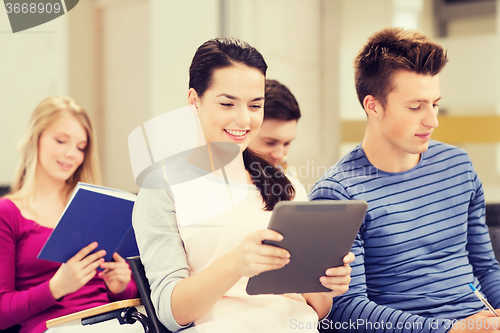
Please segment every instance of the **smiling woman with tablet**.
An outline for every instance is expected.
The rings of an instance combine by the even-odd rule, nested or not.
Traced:
[[[261,243],[266,240],[279,241],[284,238],[277,232],[267,228],[275,204],[281,201],[307,201],[305,189],[298,182],[285,175],[247,148],[261,127],[263,116],[266,64],[262,56],[256,49],[241,41],[234,39],[221,38],[208,41],[198,48],[191,64],[188,100],[190,106],[198,118],[210,154],[217,142],[230,143],[237,146],[239,153],[229,164],[197,181],[204,186],[193,186],[191,191],[180,192],[171,184],[163,189],[141,189],[134,208],[133,222],[141,257],[152,290],[151,297],[161,322],[171,331],[186,329],[201,332],[281,332],[290,330],[292,321],[309,322],[312,326],[310,331],[317,331],[314,323],[325,317],[330,310],[332,298],[347,291],[350,280],[350,263],[354,258],[352,254],[345,256],[341,267],[327,269],[319,279],[327,292],[320,293],[250,296],[245,290],[248,279],[263,272],[281,268],[290,262],[290,254],[287,250]],[[241,201],[229,201],[231,208],[194,223],[185,218],[214,197],[221,187],[226,192],[248,191]],[[197,172],[187,156],[179,169],[179,173]],[[227,180],[226,175],[242,175],[238,181]],[[218,201],[223,201],[222,196],[217,196]]]

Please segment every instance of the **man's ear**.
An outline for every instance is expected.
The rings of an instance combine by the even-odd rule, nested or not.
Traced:
[[[377,118],[381,116],[383,110],[382,105],[375,97],[371,95],[366,95],[363,101],[363,106],[367,115],[372,117]]]
[[[198,106],[199,98],[197,93],[195,89],[194,88],[190,88],[188,92],[188,103],[192,110],[198,112]]]

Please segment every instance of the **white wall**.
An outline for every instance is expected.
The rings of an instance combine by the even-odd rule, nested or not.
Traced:
[[[237,37],[248,42],[262,53],[268,65],[267,77],[278,80],[289,88],[298,101],[302,114],[298,124],[297,138],[291,146],[288,158],[289,164],[297,169],[301,181],[308,190],[338,157],[339,132],[338,111],[338,91],[337,87],[339,43],[339,1],[312,0],[308,1],[296,0],[236,0],[229,1],[227,31],[228,35]]]
[[[443,96],[440,106],[450,111],[452,115],[465,114],[470,115],[490,112],[495,110],[496,106],[500,104],[500,96],[499,92],[500,84],[500,66],[498,60],[500,56],[500,48],[499,37],[495,34],[480,35],[452,37],[436,39],[448,52],[450,60],[440,76],[441,91]]]
[[[150,0],[150,28],[151,50],[150,56],[151,86],[151,117],[156,116],[187,105],[187,99],[189,72],[189,66],[197,48],[205,41],[219,36],[220,26],[219,27],[220,17],[219,0],[200,0],[178,1]]]
[[[101,1],[98,15],[101,28],[99,32],[101,36],[100,55],[100,86],[98,110],[100,114],[100,155],[103,183],[108,186],[136,192],[137,188],[134,182],[128,154],[128,136],[132,130],[148,118],[151,103],[149,58],[150,52],[149,1],[143,0],[131,1]]]
[[[12,180],[13,174],[19,160],[19,156],[16,146],[26,131],[30,115],[38,103],[43,99],[52,95],[66,95],[68,91],[68,63],[67,40],[67,19],[65,15],[42,25],[23,32],[12,33],[7,15],[5,10],[0,10],[0,88],[0,184],[9,185]]]
[[[354,84],[354,73],[353,62],[356,55],[361,48],[372,34],[382,29],[391,25],[393,9],[392,0],[341,0],[341,11],[340,15],[341,23],[340,46],[340,72],[339,76],[340,102],[340,115],[342,120],[359,120],[366,119],[365,113],[359,103],[357,97]]]
[[[458,116],[469,115],[500,114],[500,66],[498,62],[500,55],[500,7],[497,0],[497,16],[457,20],[449,25],[449,37],[436,39],[440,43],[448,50],[450,61],[440,77],[443,96],[441,106],[451,115]],[[473,143],[461,145],[468,153],[479,176],[483,183],[486,202],[500,202],[500,145],[492,143],[486,144]]]
[[[187,100],[189,64],[197,47],[206,40],[216,37],[219,27],[217,0],[170,1],[156,0],[140,0],[114,1],[102,0],[99,7],[100,11],[99,18],[102,36],[102,46],[99,52],[99,57],[102,64],[102,90],[100,100],[102,149],[101,162],[103,173],[103,181],[105,185],[135,192],[139,190],[134,181],[128,151],[128,137],[132,130],[153,117],[186,105]]]

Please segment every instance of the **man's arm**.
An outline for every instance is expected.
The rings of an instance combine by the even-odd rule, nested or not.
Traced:
[[[365,330],[371,332],[401,332],[405,333],[416,332],[426,332],[430,333],[447,332],[451,327],[451,322],[440,319],[427,318],[378,304],[368,299],[366,288],[366,283],[364,269],[364,254],[363,241],[359,233],[351,250],[355,255],[355,260],[352,265],[351,282],[347,294],[334,298],[331,312],[326,322],[322,323],[323,327],[329,327],[336,328],[338,332],[364,332]]]
[[[440,333],[449,331],[452,322],[440,319],[427,318],[378,304],[369,300],[367,294],[364,261],[365,253],[362,232],[362,225],[351,250],[355,256],[355,260],[352,264],[351,281],[349,289],[344,295],[334,298],[331,312],[327,318],[321,322],[320,327],[324,329],[335,329],[339,332],[362,332],[366,331],[375,332],[401,332],[405,333],[416,332]],[[318,182],[314,187],[309,196],[309,200],[350,200],[350,195],[340,184],[330,179]]]
[[[469,260],[473,268],[473,273],[480,283],[482,292],[495,309],[500,307],[500,268],[493,252],[489,234],[488,228],[485,222],[485,203],[482,185],[474,169],[471,175],[473,184],[476,191],[474,195],[471,199],[468,211],[468,240],[466,248],[469,254]]]

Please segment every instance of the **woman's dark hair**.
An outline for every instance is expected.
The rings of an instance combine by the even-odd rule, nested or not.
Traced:
[[[285,176],[284,171],[276,168],[261,156],[255,152],[248,148],[243,153],[243,157],[245,168],[249,173],[255,186],[257,187],[264,201],[265,205],[264,209],[271,212],[279,201],[287,201],[293,199],[295,195],[295,189],[289,179]]]
[[[256,49],[245,42],[235,38],[216,38],[208,41],[201,45],[197,50],[193,58],[189,71],[190,78],[189,83],[189,88],[193,88],[197,93],[200,98],[212,83],[214,70],[223,68],[230,67],[237,63],[243,64],[249,67],[258,69],[265,77],[267,69],[267,65],[263,57]]]
[[[189,88],[193,88],[199,97],[202,97],[205,92],[210,86],[213,80],[213,74],[215,70],[232,66],[235,64],[243,64],[249,67],[258,69],[264,76],[266,75],[267,65],[263,57],[255,48],[244,42],[235,38],[216,38],[208,41],[201,45],[197,50],[193,58],[189,71]],[[277,202],[291,200],[295,195],[295,190],[288,178],[284,175],[282,171],[276,168],[261,157],[247,148],[243,153],[245,168],[249,173],[254,184],[258,189],[262,197],[265,204],[264,210],[272,211]]]

